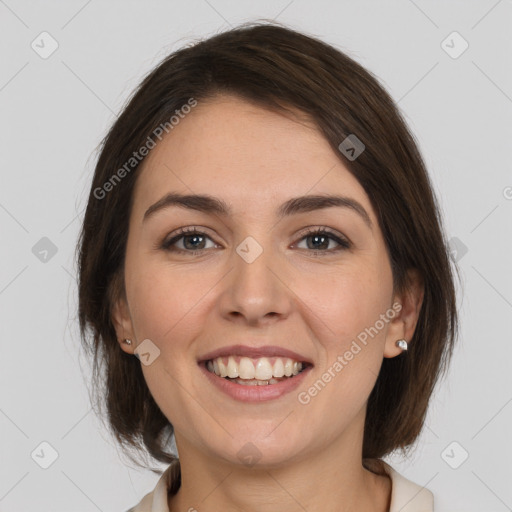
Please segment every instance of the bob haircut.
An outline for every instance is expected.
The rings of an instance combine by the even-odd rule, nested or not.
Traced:
[[[453,352],[458,326],[454,277],[438,204],[416,142],[392,99],[372,74],[342,52],[323,42],[278,24],[258,21],[245,24],[182,48],[167,56],[142,81],[101,143],[77,248],[79,301],[78,310],[81,340],[89,356],[93,356],[93,382],[96,400],[92,406],[105,406],[109,425],[117,441],[131,460],[140,465],[130,451],[170,464],[177,457],[165,448],[175,432],[172,425],[156,404],[145,382],[139,360],[120,349],[111,317],[113,304],[124,295],[124,260],[134,188],[141,162],[122,174],[122,169],[138,149],[152,141],[156,130],[193,99],[198,102],[223,94],[235,95],[261,107],[280,112],[297,109],[315,124],[351,173],[363,187],[377,215],[392,268],[394,292],[404,292],[408,284],[407,269],[417,269],[424,281],[424,297],[414,335],[407,354],[384,359],[375,385],[368,400],[363,442],[363,459],[381,458],[399,448],[404,453],[417,439],[423,427],[430,397],[439,378],[446,371]],[[353,133],[366,147],[356,159],[348,159],[339,149],[339,144]],[[123,180],[112,181],[116,170]]]

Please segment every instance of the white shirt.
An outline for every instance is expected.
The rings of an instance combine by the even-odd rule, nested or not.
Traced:
[[[432,492],[425,488],[418,485],[407,479],[396,471],[386,462],[379,460],[383,469],[389,476],[392,483],[391,498],[389,512],[434,512],[433,504],[434,498]],[[126,512],[169,512],[168,503],[168,487],[171,467],[172,463],[163,473],[155,486],[154,490],[145,495],[141,501],[134,507],[133,507]]]

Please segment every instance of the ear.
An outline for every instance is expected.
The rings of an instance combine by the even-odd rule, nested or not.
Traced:
[[[408,285],[405,291],[401,294],[396,294],[393,299],[393,305],[400,304],[401,308],[389,323],[385,343],[384,357],[390,358],[395,357],[402,353],[402,349],[396,346],[396,341],[400,339],[405,339],[409,344],[413,336],[418,320],[421,307],[423,302],[424,292],[424,283],[421,275],[417,269],[408,269]],[[398,307],[396,305],[393,309],[397,311]]]
[[[136,347],[135,338],[133,332],[132,322],[126,298],[120,297],[114,304],[111,314],[112,321],[115,329],[117,338],[121,348],[125,352],[133,355]],[[132,341],[131,346],[124,342],[125,339],[129,339]]]

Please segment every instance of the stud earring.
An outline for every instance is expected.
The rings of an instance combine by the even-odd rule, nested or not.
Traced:
[[[407,351],[408,349],[408,344],[406,340],[404,339],[400,339],[395,342],[396,346],[403,350],[403,351]]]
[[[125,343],[129,345],[131,345],[132,342],[130,341],[132,340],[126,339],[125,338],[124,343]]]

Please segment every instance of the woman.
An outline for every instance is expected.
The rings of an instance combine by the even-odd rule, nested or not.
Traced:
[[[343,53],[320,41],[276,24],[248,24],[220,34],[169,55],[143,81],[104,140],[93,179],[79,245],[79,318],[84,343],[94,357],[96,386],[101,381],[106,414],[118,443],[169,465],[154,488],[131,511],[294,510],[408,512],[433,510],[433,493],[402,476],[381,459],[396,449],[407,450],[420,434],[434,386],[447,367],[456,337],[457,317],[453,275],[439,211],[420,152],[391,98],[370,73]],[[179,459],[168,446],[175,439]]]

